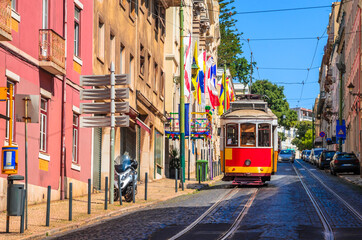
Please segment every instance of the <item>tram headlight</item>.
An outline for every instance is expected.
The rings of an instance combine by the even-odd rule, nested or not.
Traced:
[[[245,160],[245,164],[246,166],[250,166],[251,165],[251,161],[252,160],[249,159]]]

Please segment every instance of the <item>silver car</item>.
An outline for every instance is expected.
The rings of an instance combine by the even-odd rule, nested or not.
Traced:
[[[279,162],[290,162],[294,163],[295,157],[294,152],[291,150],[282,150],[279,152],[278,161]]]

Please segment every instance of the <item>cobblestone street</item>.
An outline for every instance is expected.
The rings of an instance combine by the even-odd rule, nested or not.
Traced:
[[[253,203],[234,233],[231,239],[324,239],[324,229],[319,217],[297,176],[292,164],[288,163],[279,163],[278,168],[278,173],[272,177],[272,181],[267,185],[260,188]],[[211,187],[193,194],[184,195],[136,212],[123,215],[106,222],[60,236],[55,239],[166,239],[170,238],[185,228],[203,214],[212,205],[227,193],[234,190],[230,183],[221,181]],[[298,160],[293,164],[301,172],[303,180],[310,189],[332,227],[335,239],[360,239],[362,235],[362,222],[355,216],[333,195],[329,192],[315,179],[307,172],[307,168],[319,177],[327,185],[351,205],[357,212],[361,212],[362,189],[361,188],[309,165]],[[251,195],[255,187],[240,187],[229,195],[212,211],[200,222],[180,239],[216,239],[231,226]]]

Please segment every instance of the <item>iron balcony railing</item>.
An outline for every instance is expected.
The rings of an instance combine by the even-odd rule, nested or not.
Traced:
[[[11,0],[0,0],[0,29],[10,34],[11,34]]]
[[[65,42],[64,38],[51,29],[40,29],[39,32],[39,60],[42,61],[50,61],[54,63],[60,67],[64,69],[65,67]]]

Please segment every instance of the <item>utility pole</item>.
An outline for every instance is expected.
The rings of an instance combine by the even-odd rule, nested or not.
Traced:
[[[252,81],[253,67],[253,62],[252,58],[253,60],[252,55],[253,54],[251,51],[251,60],[250,65],[251,63],[250,68],[251,66],[250,77],[250,95],[251,93]]]
[[[315,123],[314,118],[315,120],[314,115],[314,106],[312,106],[312,145],[314,149],[315,134]]]
[[[184,84],[185,86],[184,79],[184,43],[183,39],[184,33],[183,26],[184,28],[183,4],[183,1],[180,1],[180,120],[179,118],[180,124],[180,156],[182,172],[182,177],[181,181],[184,182],[185,180],[185,108],[184,89]]]

